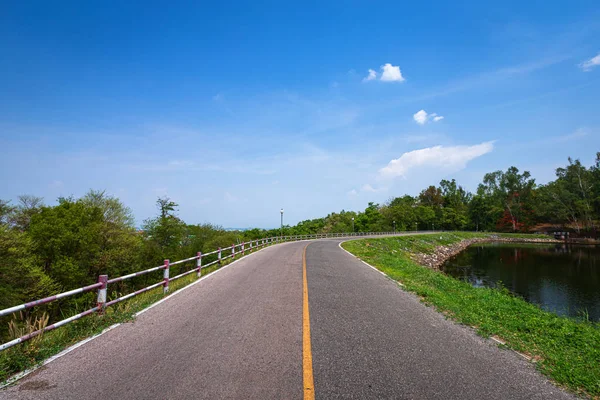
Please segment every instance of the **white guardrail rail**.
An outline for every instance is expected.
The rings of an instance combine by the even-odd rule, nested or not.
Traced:
[[[375,236],[392,235],[400,232],[362,232],[358,233],[338,233],[303,235],[281,236],[252,240],[248,242],[244,242],[203,254],[199,252],[193,257],[173,262],[165,259],[163,265],[110,279],[105,275],[100,275],[97,283],[12,307],[0,311],[0,317],[74,295],[88,292],[97,289],[97,305],[88,310],[47,326],[41,329],[0,345],[0,351],[26,341],[43,333],[57,328],[96,312],[101,313],[108,307],[158,287],[162,286],[165,294],[169,292],[169,282],[178,279],[195,272],[199,278],[203,269],[216,264],[221,265],[223,261],[230,258],[234,259],[238,255],[244,255],[246,251],[251,252],[271,245],[285,242],[331,238],[340,238],[362,236]],[[107,289],[108,285],[152,272],[163,269],[163,280],[131,293],[107,302]],[[196,267],[173,277],[169,277],[169,270],[170,266],[191,262],[196,261]],[[217,259],[203,266],[202,259],[206,257],[217,254]],[[231,252],[225,256],[222,252]]]

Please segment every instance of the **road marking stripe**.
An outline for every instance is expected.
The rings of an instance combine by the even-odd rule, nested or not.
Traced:
[[[310,324],[307,278],[306,261],[306,251],[308,244],[304,247],[303,256],[303,376],[304,398],[306,400],[315,400],[313,375],[312,356],[311,347]]]

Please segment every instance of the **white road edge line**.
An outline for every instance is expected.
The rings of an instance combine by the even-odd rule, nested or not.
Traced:
[[[350,239],[348,240],[344,240],[338,243],[339,248],[351,256],[359,260],[364,264],[368,266],[378,272],[390,279],[396,282],[399,286],[404,287],[404,285],[398,281],[396,281],[383,272],[374,267],[346,250],[341,246],[342,243],[353,240],[359,240],[357,239]],[[528,361],[535,363],[535,359],[534,361],[533,358],[511,348],[510,350],[523,358]],[[489,338],[501,345],[506,345],[506,342],[493,337]]]
[[[379,270],[363,260],[359,258],[342,247],[341,244],[351,240],[345,240],[338,243],[339,248],[354,258],[357,259],[367,266],[371,268],[381,274],[397,283],[399,286],[403,287],[405,286],[401,282],[397,281],[390,277],[382,271]]]
[[[82,340],[74,344],[55,355],[45,360],[41,364],[16,374],[0,384],[0,389],[7,387],[42,367],[55,360],[60,358],[83,345],[122,325],[122,323],[118,323],[105,328],[102,332]],[[244,256],[226,265],[207,275],[206,275],[184,287],[179,289],[166,297],[140,311],[135,314],[136,317],[187,289],[195,285],[206,278],[210,277],[244,259],[258,253],[263,250],[279,245],[289,243],[303,242],[309,240],[299,240],[301,241],[281,243],[265,247],[253,253]]]

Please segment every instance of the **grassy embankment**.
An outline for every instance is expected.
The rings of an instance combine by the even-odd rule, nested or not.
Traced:
[[[382,271],[391,278],[403,284],[405,289],[418,295],[423,302],[435,308],[457,322],[473,327],[484,337],[494,336],[506,342],[506,346],[533,357],[539,370],[560,384],[577,393],[584,394],[600,399],[600,323],[563,317],[544,311],[503,289],[476,288],[465,282],[455,279],[437,271],[418,265],[410,256],[419,253],[431,254],[437,246],[451,245],[466,239],[484,237],[490,235],[471,233],[443,233],[435,234],[389,238],[365,239],[346,242],[341,245],[348,251]],[[513,237],[535,238],[531,235],[498,235],[502,238]]]
[[[84,339],[99,333],[114,324],[132,321],[136,313],[165,297],[162,286],[124,301],[106,309],[104,315],[91,315],[41,335],[27,342],[12,347],[0,353],[0,384],[4,382],[11,376],[17,373],[33,367],[70,346]],[[169,290],[171,294],[197,280],[196,274],[192,273],[169,283]],[[202,270],[202,277],[219,269],[217,264]],[[221,267],[230,263],[232,259],[224,260]],[[193,261],[188,268],[193,268]],[[66,314],[65,318],[71,316]]]

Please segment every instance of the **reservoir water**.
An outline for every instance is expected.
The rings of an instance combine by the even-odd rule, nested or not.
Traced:
[[[449,275],[468,282],[478,287],[497,287],[500,282],[504,287],[528,301],[540,305],[543,309],[571,317],[580,317],[587,313],[590,320],[600,321],[600,246],[553,244],[549,245],[543,244],[488,243],[472,246],[449,260],[442,266],[442,270]]]

